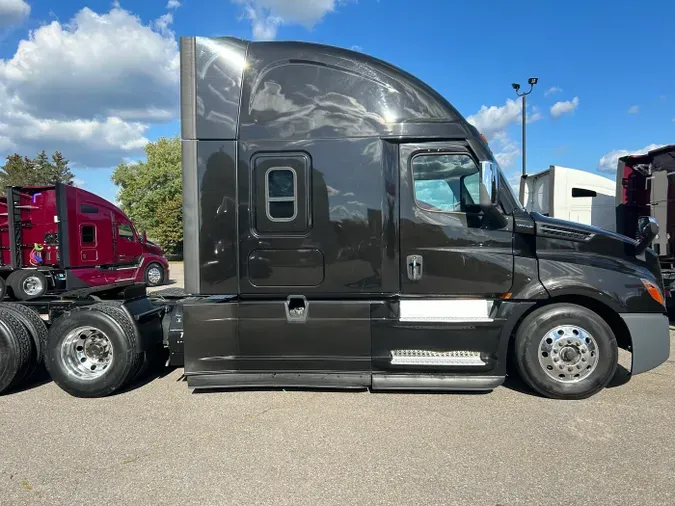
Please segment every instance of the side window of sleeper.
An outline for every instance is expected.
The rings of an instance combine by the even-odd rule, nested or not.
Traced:
[[[89,245],[96,243],[95,231],[95,227],[92,225],[82,225],[81,230],[81,240],[82,244]]]
[[[287,167],[277,167],[268,169],[265,180],[266,182],[266,212],[269,220],[275,222],[286,222],[293,221],[297,215],[297,175],[294,169]]]

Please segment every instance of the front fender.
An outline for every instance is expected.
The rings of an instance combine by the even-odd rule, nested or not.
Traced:
[[[630,273],[623,271],[616,271],[591,265],[553,260],[539,259],[539,272],[540,280],[550,297],[583,295],[594,299],[608,306],[618,313],[665,313],[665,308],[651,297],[641,281],[641,274],[647,279],[653,278],[649,271]]]

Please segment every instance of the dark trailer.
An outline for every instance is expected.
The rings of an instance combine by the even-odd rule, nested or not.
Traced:
[[[189,296],[177,301],[154,301],[151,310],[140,296],[121,302],[117,312],[100,304],[75,308],[52,324],[46,350],[46,365],[57,384],[76,396],[107,395],[125,383],[154,342],[171,348],[173,364],[183,362],[190,388],[273,386],[442,390],[492,390],[504,381],[508,358],[531,388],[551,398],[584,398],[597,392],[611,380],[617,365],[618,346],[632,350],[632,374],[650,370],[669,358],[669,336],[658,257],[647,246],[659,229],[655,222],[642,220],[639,240],[526,212],[518,203],[484,139],[444,98],[412,75],[367,55],[333,47],[297,42],[247,42],[236,38],[181,38],[181,112],[182,116],[185,286]]]

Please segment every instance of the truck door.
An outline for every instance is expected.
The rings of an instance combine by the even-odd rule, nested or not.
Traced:
[[[115,263],[119,265],[127,265],[136,264],[142,253],[142,246],[131,223],[127,220],[116,217],[113,229],[115,243],[116,259]]]
[[[440,295],[464,298],[491,298],[509,292],[513,279],[512,219],[505,228],[495,229],[487,223],[479,206],[479,163],[465,143],[442,143],[405,144],[400,146],[400,274],[402,294],[435,296]]]

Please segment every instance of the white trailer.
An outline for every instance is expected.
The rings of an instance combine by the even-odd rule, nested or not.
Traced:
[[[616,182],[612,180],[593,173],[566,167],[551,165],[547,170],[522,178],[520,184],[520,200],[529,212],[536,212],[552,217],[599,227],[611,231],[616,231],[615,208]]]

